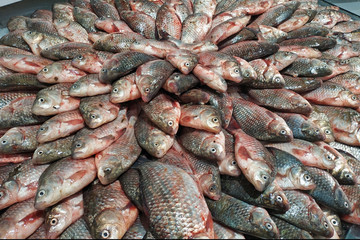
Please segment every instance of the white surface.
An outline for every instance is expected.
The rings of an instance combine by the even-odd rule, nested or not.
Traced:
[[[22,1],[20,0],[0,0],[0,7],[4,6],[17,2]]]

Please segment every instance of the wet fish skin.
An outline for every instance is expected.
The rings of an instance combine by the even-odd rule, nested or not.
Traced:
[[[37,148],[38,144],[36,141],[36,133],[41,125],[34,125],[32,126],[27,126],[10,128],[0,139],[0,153],[5,154],[11,154],[18,153],[31,152],[35,150]]]
[[[265,208],[272,209],[279,211],[287,211],[290,207],[289,203],[284,193],[275,180],[267,186],[263,192],[258,192],[254,187],[243,175],[238,177],[234,177],[223,175],[222,174],[221,179],[222,192],[227,194],[238,199],[253,205]]]
[[[259,41],[266,41],[274,43],[278,43],[283,41],[286,39],[287,33],[279,29],[272,27],[264,25],[259,25],[259,32],[257,35]]]
[[[220,173],[224,175],[227,175],[236,177],[241,175],[241,171],[235,159],[234,146],[234,136],[224,129],[222,129],[223,134],[224,132],[225,140],[225,150],[226,154],[225,158],[220,161],[218,161],[218,165]]]
[[[289,126],[293,133],[294,138],[302,139],[308,141],[321,141],[325,140],[325,134],[320,127],[316,125],[313,121],[309,120],[309,118],[303,115],[294,113],[286,113],[276,112],[276,114],[277,114],[285,120],[288,126]]]
[[[191,51],[181,49],[179,50],[175,50],[171,51],[166,54],[166,60],[170,62],[170,63],[184,74],[188,75],[194,68],[197,64],[199,59],[198,55],[191,52]]]
[[[318,49],[305,46],[293,45],[289,45],[287,46],[280,46],[279,51],[286,51],[294,53],[298,55],[298,58],[321,58],[322,56],[322,54]]]
[[[46,237],[46,231],[44,226],[44,222],[40,227],[38,227],[36,231],[27,238],[28,239],[45,239]]]
[[[355,157],[354,157],[347,153],[340,150],[340,154],[346,159],[346,162],[347,164],[355,175],[354,181],[358,183],[359,182],[360,182],[359,174],[360,170],[360,161]]]
[[[325,133],[325,138],[324,142],[330,143],[334,141],[335,141],[334,134],[333,136],[333,131],[330,124],[329,119],[326,114],[320,112],[318,108],[314,105],[311,106],[313,106],[313,110],[310,114],[309,118],[318,126],[319,126],[321,130]]]
[[[151,155],[155,157],[159,158],[163,157],[173,144],[174,140],[174,136],[167,134],[160,129],[154,124],[150,120],[143,112],[139,117],[134,127],[135,133],[136,138],[140,146],[144,149]]]
[[[24,30],[16,30],[12,32],[6,34],[0,38],[0,43],[1,45],[5,45],[10,47],[14,47],[20,49],[28,51],[31,51],[31,49],[29,46],[22,37],[22,34],[26,31]]]
[[[67,43],[63,43],[52,46],[44,49],[40,52],[41,56],[54,60],[70,60],[85,52],[91,51],[92,49],[92,45],[87,43],[69,42],[65,42]]]
[[[142,223],[141,222],[139,215],[138,217],[134,223],[128,230],[123,237],[125,239],[142,239],[145,237],[146,231]]]
[[[286,40],[280,43],[281,46],[296,45],[311,47],[316,48],[321,51],[324,51],[331,48],[335,47],[336,43],[336,41],[330,38],[319,36],[311,36],[309,37],[304,38],[292,39]]]
[[[329,28],[330,28],[334,27],[337,22],[347,21],[351,20],[351,17],[345,13],[332,9],[326,9],[318,12],[314,19],[313,18],[312,23],[317,23]]]
[[[307,231],[306,231],[279,218],[272,215],[270,215],[272,219],[278,228],[280,233],[280,238],[293,239],[298,239],[299,237],[303,239],[313,239],[312,235]]]
[[[276,67],[279,72],[288,66],[298,58],[298,55],[294,53],[285,51],[278,51],[278,52],[266,58],[266,60],[268,60]]]
[[[359,84],[360,80],[360,76],[355,72],[348,72],[343,74],[342,74],[330,79],[329,81],[332,82],[340,84],[347,89],[355,94],[360,94],[360,88],[358,84]]]
[[[63,19],[67,20],[74,21],[74,17],[73,12],[74,7],[69,3],[54,3],[52,7],[53,16],[53,20],[59,19]]]
[[[178,72],[174,72],[166,81],[163,86],[163,88],[168,92],[176,94],[174,95],[179,95],[193,88],[197,85],[199,84],[199,80],[192,74],[190,74],[186,75]]]
[[[101,17],[96,20],[95,21],[95,27],[108,33],[120,33],[133,32],[131,29],[124,21],[120,20],[115,20],[111,18],[103,17]]]
[[[72,157],[76,159],[86,158],[99,152],[103,150],[109,146],[115,141],[124,133],[125,129],[128,124],[128,120],[126,116],[127,109],[125,108],[120,110],[118,115],[116,119],[97,128],[93,129],[84,128],[75,134],[75,138],[72,145]]]
[[[26,238],[32,234],[41,225],[44,220],[44,211],[35,209],[34,206],[34,199],[32,198],[16,204],[7,209],[0,217],[1,222],[0,227],[0,237],[4,239],[11,239],[11,238],[15,239]]]
[[[79,191],[90,183],[95,179],[96,175],[96,170],[94,160],[94,158],[78,159],[76,161],[70,157],[68,157],[53,163],[41,174],[37,190],[35,197],[35,209],[42,210],[55,204],[66,198]]]
[[[75,132],[85,127],[84,121],[79,110],[74,110],[62,113],[61,113],[49,119],[41,125],[37,133],[36,139],[40,144],[43,143],[55,140],[62,137],[66,137]]]
[[[279,231],[266,210],[262,208],[251,205],[223,193],[222,192],[221,199],[216,201],[208,199],[205,200],[211,212],[212,216],[216,221],[225,225],[235,230],[243,232],[252,236],[261,237],[277,238],[279,234]]]
[[[129,123],[124,134],[110,146],[101,152],[96,154],[95,159],[95,163],[97,170],[97,175],[101,183],[105,185],[113,182],[122,174],[128,170],[131,166],[138,158],[141,152],[141,148],[137,142],[134,131],[134,126],[138,116],[131,116],[129,119]]]
[[[203,65],[198,64],[193,70],[193,74],[200,80],[200,82],[217,91],[223,93],[225,93],[227,89],[227,84],[225,80],[222,76],[211,69],[212,68],[201,66]]]
[[[1,197],[0,200],[0,209],[4,209],[14,204],[31,198],[35,196],[37,185],[38,187],[38,181],[40,176],[45,170],[49,165],[33,165],[31,158],[21,163],[9,173],[8,177],[2,184],[0,188]]]
[[[73,83],[59,83],[43,89],[38,92],[35,100],[32,107],[32,113],[36,115],[44,116],[48,116],[53,115],[64,112],[74,110],[78,108],[80,104],[80,99],[74,98],[69,95],[69,89]]]
[[[89,73],[94,73],[92,74],[98,73],[100,72],[102,68],[105,61],[113,56],[113,53],[108,52],[104,51],[89,51],[91,52],[87,52],[83,53],[76,57],[72,60],[72,64],[73,66]]]
[[[331,74],[333,72],[332,71],[329,66],[325,63],[317,59],[301,58],[299,58],[293,62],[287,69],[283,71],[286,74],[288,74],[294,77],[323,77]]]
[[[340,22],[335,25],[332,29],[333,32],[343,32],[341,33],[351,32],[356,30],[360,28],[360,21],[346,21],[344,22]]]
[[[347,196],[353,207],[351,210],[353,211],[349,214],[340,216],[341,218],[341,220],[351,223],[356,224],[358,224],[360,219],[359,212],[359,196],[360,190],[358,185],[341,185],[341,188]]]
[[[177,0],[172,0],[166,2],[161,6],[157,12],[155,22],[156,27],[159,37],[159,39],[165,39],[169,36],[170,36],[176,39],[180,39],[181,35],[182,25],[181,21],[178,16],[175,12],[175,6],[181,2]]]
[[[91,235],[88,229],[87,228],[85,220],[82,218],[81,218],[75,222],[68,227],[59,237],[59,239],[92,239]]]
[[[270,148],[270,152],[275,156],[276,162],[277,174],[275,180],[283,190],[295,190],[297,189],[302,190],[310,190],[316,187],[315,183],[310,174],[305,168],[303,164],[295,157],[281,150],[275,149]]]
[[[318,24],[310,23],[308,23],[301,27],[292,31],[288,32],[287,39],[306,38],[306,37],[315,36],[319,36],[326,37],[330,32],[330,30],[329,29]]]
[[[110,83],[122,76],[126,75],[139,66],[149,61],[154,60],[154,57],[142,53],[136,52],[126,52],[122,53],[115,54],[112,58],[105,62],[99,76],[100,82],[106,83]]]
[[[83,195],[82,191],[74,194],[63,200],[57,204],[53,206],[46,212],[45,219],[45,223],[44,223],[46,231],[46,237],[50,239],[54,239],[58,237],[65,229],[80,218],[81,218],[84,212],[83,205]]]
[[[359,42],[353,42],[352,44],[348,44],[348,42],[344,43],[346,44],[340,43],[342,44],[337,44],[336,46],[324,52],[324,54],[328,54],[334,57],[341,59],[346,59],[354,57],[359,57],[360,55],[360,47]]]
[[[120,20],[119,12],[117,10],[114,6],[104,1],[96,0],[91,0],[90,3],[93,10],[95,14],[99,17],[106,17],[111,18],[115,20]]]
[[[67,157],[71,155],[71,148],[72,142],[74,138],[74,135],[72,135],[67,137],[43,144],[40,144],[34,152],[33,154],[32,161],[35,164],[43,164],[50,163],[59,159]]]
[[[290,209],[284,213],[278,213],[272,212],[272,215],[298,227],[309,232],[317,234],[324,236],[329,237],[333,235],[333,228],[330,228],[330,224],[327,219],[325,215],[320,208],[313,198],[307,194],[296,190],[284,190],[285,194],[289,201],[290,205]]]
[[[278,116],[272,112],[253,103],[248,101],[237,99],[233,99],[234,113],[233,111],[234,117],[242,130],[249,135],[263,141],[291,141],[293,138],[292,132],[283,119]],[[258,131],[258,129],[262,129],[262,132]],[[266,131],[263,130],[266,129]]]
[[[64,60],[62,61],[58,61],[46,66],[37,74],[37,78],[40,82],[49,83],[53,83],[70,82],[72,83],[76,81],[81,77],[85,76],[87,74],[83,71],[82,71],[77,68],[73,67],[70,60]]]
[[[0,166],[0,186],[2,185],[4,181],[8,179],[10,173],[18,166],[19,166],[20,163],[9,163],[3,166]]]
[[[86,124],[90,128],[96,128],[115,119],[118,115],[120,107],[117,105],[110,102],[110,94],[104,94],[102,95],[94,96],[83,98],[81,99],[79,107],[80,112]]]
[[[106,51],[114,53],[120,53],[122,52],[129,51],[131,44],[138,40],[143,39],[145,38],[140,34],[136,33],[127,32],[122,34],[118,33],[108,34],[101,36],[94,42],[93,47],[94,49],[102,51]]]
[[[93,12],[88,9],[83,8],[74,6],[74,17],[77,23],[78,22],[88,33],[91,32],[96,32],[97,30],[95,26],[95,20],[98,19],[98,16]]]
[[[125,76],[120,78],[120,79],[115,81],[112,86],[112,90],[110,96],[110,101],[114,103],[120,103],[141,98],[141,94],[139,90],[136,85],[135,79],[136,77],[136,73],[132,73],[130,74]]]
[[[192,238],[203,237],[214,238],[213,223],[210,212],[207,206],[204,198],[199,188],[193,179],[183,170],[173,166],[158,162],[147,162],[139,166],[140,186],[140,190],[142,193],[143,205],[148,210],[144,212],[149,222],[150,231],[155,238],[172,238],[176,237],[181,238]],[[155,198],[168,199],[162,204],[151,200]],[[163,216],[170,216],[174,220],[169,222]],[[161,182],[165,183],[164,187],[160,187],[156,182]],[[165,225],[169,226],[179,226],[178,228],[164,227]],[[160,222],[156,219],[162,215]],[[169,187],[176,191],[168,191]],[[185,193],[180,197],[178,193]],[[194,206],[198,206],[196,212]],[[180,212],[181,218],[177,217]],[[191,211],[185,211],[186,209]]]
[[[321,86],[323,81],[317,78],[305,78],[293,77],[285,75],[283,75],[284,81],[285,81],[285,85],[284,88],[299,93],[307,92],[315,89]]]
[[[250,65],[255,72],[256,77],[253,81],[249,81],[245,82],[245,85],[250,87],[253,88],[281,88],[285,85],[284,80],[282,76],[274,65],[269,61],[261,59],[257,59],[249,62]]]
[[[346,195],[341,188],[339,184],[331,175],[331,174],[321,169],[313,167],[305,167],[310,173],[316,185],[316,187],[308,193],[317,201],[317,202],[326,206],[336,211],[344,214],[348,214],[351,212],[352,206],[351,202],[349,200]]]
[[[276,44],[264,42],[260,42],[251,40],[247,41],[244,41],[233,44],[223,48],[218,52],[220,52],[234,56],[242,58],[247,61],[249,61],[271,55],[275,53],[279,50],[279,46]]]
[[[215,133],[219,133],[221,130],[222,121],[221,123],[221,117],[217,109],[212,106],[204,105],[182,105],[181,110],[180,125],[197,129],[204,130]]]
[[[307,9],[297,9],[290,18],[278,26],[278,29],[288,32],[296,30],[302,27],[308,22],[312,20],[315,16],[317,12],[315,10]]]
[[[244,28],[236,34],[233,35],[224,40],[218,44],[219,48],[221,49],[228,46],[239,42],[248,40],[252,40],[256,39],[256,34],[252,31],[246,28]]]
[[[51,10],[43,9],[38,9],[34,11],[30,16],[32,18],[38,18],[43,19],[48,21],[52,21],[53,14]]]
[[[19,91],[23,91],[40,90],[44,88],[48,87],[48,84],[44,84],[37,80],[37,78],[35,75],[26,73],[15,73],[9,72],[9,75],[4,76],[0,76],[0,92]]]
[[[214,221],[214,225],[213,223],[214,228],[214,232],[219,238],[224,239],[245,239],[244,235],[233,230],[218,223]]]
[[[139,39],[141,40],[137,40],[130,45],[130,50],[133,51],[139,52],[150,55],[160,58],[165,58],[168,53],[172,51],[176,51],[177,49],[176,45],[174,43],[167,41],[161,41],[153,39]]]
[[[121,11],[120,14],[121,17],[128,25],[133,31],[138,33],[144,36],[145,38],[150,39],[155,39],[156,26],[155,25],[155,19],[150,16],[146,14],[141,12],[127,11]]]
[[[154,19],[156,19],[157,15],[157,11],[158,13],[160,6],[161,8],[161,0],[160,3],[156,3],[156,1],[151,1],[142,0],[138,1],[128,1],[128,5],[129,4],[131,9],[127,9],[130,10],[138,12],[142,12],[150,16]]]
[[[69,92],[70,96],[75,97],[89,97],[104,94],[110,93],[111,91],[111,84],[107,83],[100,83],[98,74],[88,74],[80,78],[74,83],[72,85],[69,90]]]
[[[165,94],[159,94],[149,102],[141,107],[143,111],[152,122],[163,131],[168,134],[174,135],[178,132],[180,118],[181,110],[179,102],[171,98]]]
[[[343,230],[341,221],[339,215],[337,214],[332,210],[324,206],[321,206],[322,211],[323,211],[326,216],[328,220],[331,224],[335,231],[335,232],[338,236],[342,236],[343,234]]]
[[[5,56],[0,57],[0,64],[5,67],[17,72],[23,73],[27,73],[36,74],[44,67],[47,65],[52,63],[53,61],[50,60],[45,58],[33,55],[13,54],[15,55],[11,55]]]

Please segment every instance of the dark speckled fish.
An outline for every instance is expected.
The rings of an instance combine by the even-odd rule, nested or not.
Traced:
[[[272,219],[278,228],[280,233],[280,238],[283,239],[300,239],[298,238],[305,239],[313,239],[312,235],[307,231],[306,231],[279,218],[272,215],[270,215]]]
[[[91,44],[75,42],[66,42],[68,43],[63,43],[52,46],[53,47],[46,48],[41,51],[41,55],[47,58],[55,60],[69,60],[74,58],[85,52],[90,51],[92,50],[92,46]]]
[[[280,43],[281,46],[297,45],[311,47],[319,49],[321,51],[323,51],[335,47],[336,43],[336,41],[330,38],[319,36],[312,36],[304,38],[299,38],[286,40]]]
[[[92,239],[91,235],[87,227],[85,220],[82,218],[81,218],[75,222],[68,227],[59,237],[59,239]]]
[[[254,80],[246,82],[245,85],[246,85],[252,88],[282,88],[284,85],[284,80],[282,76],[274,65],[269,60],[257,59],[249,62],[250,65],[256,73],[256,77],[257,76]]]
[[[134,11],[121,11],[120,14],[121,17],[128,25],[133,31],[138,33],[149,39],[155,39],[155,34],[156,30],[155,23],[155,19],[154,19],[150,16],[149,15],[142,12]]]
[[[44,88],[48,87],[48,85],[40,82],[34,74],[22,73],[15,73],[9,72],[11,73],[5,76],[0,76],[0,92],[15,91],[23,91],[40,90]]]
[[[119,12],[117,10],[114,6],[110,4],[105,1],[97,0],[91,0],[90,3],[92,8],[94,12],[99,18],[102,17],[112,18],[114,20],[120,20]]]
[[[285,84],[284,88],[290,90],[295,91],[293,92],[301,93],[313,90],[321,86],[322,82],[322,80],[317,78],[305,78],[293,77],[283,74],[285,75],[282,75],[285,82]]]
[[[298,58],[298,55],[294,53],[285,51],[278,51],[278,52],[266,58],[266,60],[268,60],[276,67],[279,72],[288,66]]]
[[[36,140],[36,133],[40,127],[40,125],[34,125],[32,126],[31,126],[14,127],[10,129],[1,137],[0,138],[0,154],[10,154],[19,153],[30,152],[34,151],[37,147],[38,146],[38,142]]]
[[[193,88],[201,82],[192,74],[185,75],[178,72],[174,72],[166,81],[163,86],[163,88],[167,91],[176,95],[179,95],[188,90]]]
[[[329,33],[329,29],[318,24],[310,23],[309,23],[297,29],[290,32],[288,32],[287,39],[292,39],[303,38],[313,36],[319,36],[326,37]]]
[[[359,185],[342,185],[341,187],[344,192],[347,196],[352,205],[351,213],[349,214],[345,214],[341,215],[341,219],[344,221],[355,224],[359,225],[360,221],[360,201],[359,203],[360,195],[360,189]]]
[[[206,105],[182,105],[181,110],[180,125],[197,129],[204,130],[211,132],[218,133],[221,131],[221,118],[219,113],[217,109],[212,106]]]
[[[179,17],[176,13],[175,9],[176,5],[183,4],[183,2],[178,0],[169,0],[164,3],[159,9],[157,13],[155,22],[157,31],[159,35],[160,39],[166,38],[170,36],[176,39],[181,39],[182,23]]]
[[[267,211],[263,208],[254,206],[230,196],[222,193],[220,200],[214,201],[215,200],[206,199],[207,204],[211,212],[212,217],[217,221],[235,230],[248,234],[252,236],[263,238],[279,238],[279,231],[272,219],[270,217]]]
[[[293,62],[290,66],[283,71],[286,74],[290,75],[294,77],[323,77],[331,74],[332,72],[331,68],[325,63],[317,59],[301,58],[299,58]]]

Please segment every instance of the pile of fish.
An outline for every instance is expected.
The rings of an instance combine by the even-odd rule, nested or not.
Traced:
[[[20,16],[11,17],[8,22],[9,32],[0,39],[0,238],[120,239],[185,238],[343,238],[349,228],[360,223],[360,23],[333,6],[320,7],[316,1],[256,0],[69,0],[69,3],[54,3],[51,10],[37,10],[28,17]]]

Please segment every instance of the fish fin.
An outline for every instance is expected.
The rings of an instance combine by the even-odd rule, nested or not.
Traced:
[[[75,182],[79,180],[84,177],[87,173],[87,170],[81,170],[79,171],[78,171],[69,177],[68,180],[72,181],[70,182]]]

